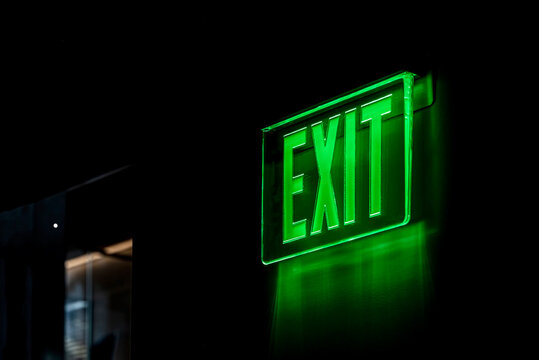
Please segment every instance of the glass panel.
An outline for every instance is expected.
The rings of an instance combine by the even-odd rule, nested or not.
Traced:
[[[132,274],[132,240],[128,240],[102,248],[98,251],[82,253],[73,250],[65,263],[66,274],[65,333],[64,338],[65,360],[116,359],[121,360],[130,358],[130,334]]]

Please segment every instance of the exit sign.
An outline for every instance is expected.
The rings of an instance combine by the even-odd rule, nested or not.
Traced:
[[[414,73],[404,72],[364,87],[263,129],[262,222],[262,263],[268,264],[356,239],[407,224],[410,219],[410,205],[412,158],[412,132]]]

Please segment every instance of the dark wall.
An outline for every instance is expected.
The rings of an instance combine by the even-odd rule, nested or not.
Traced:
[[[513,191],[518,184],[529,186],[525,169],[530,154],[509,128],[527,116],[521,107],[504,105],[516,103],[526,84],[505,68],[520,63],[513,57],[518,46],[491,39],[454,37],[441,33],[438,39],[419,38],[409,47],[385,49],[377,43],[369,55],[357,49],[350,63],[343,43],[331,42],[335,57],[319,53],[319,41],[302,42],[301,52],[293,41],[286,47],[255,48],[260,52],[244,50],[234,53],[229,46],[201,46],[199,70],[186,85],[191,106],[179,115],[182,133],[169,134],[166,149],[173,169],[159,168],[155,188],[164,181],[170,185],[151,195],[142,219],[151,219],[138,240],[144,256],[139,259],[139,288],[135,318],[135,349],[162,352],[199,353],[203,355],[233,354],[241,358],[338,356],[351,357],[371,354],[424,356],[496,353],[511,355],[524,350],[516,345],[527,342],[526,332],[515,312],[521,311],[516,293],[524,291],[520,255],[514,246],[525,235],[517,215],[511,211],[513,201],[523,205]],[[366,255],[356,263],[300,275],[315,257],[298,259],[300,265],[262,266],[259,261],[261,127],[273,124],[285,116],[400,69],[422,72],[432,70],[436,80],[436,105],[424,118],[416,144],[424,146],[414,163],[424,167],[420,186],[413,189],[424,197],[422,220],[435,218],[433,227],[416,224],[416,240],[425,242],[425,252],[406,254],[405,247],[387,253]],[[375,288],[376,263],[387,265],[381,287]],[[166,250],[153,248],[146,239],[167,239]],[[421,265],[414,268],[390,268],[409,258]],[[179,325],[177,331],[152,333],[170,323]],[[303,291],[288,299],[278,289]],[[152,311],[164,302],[178,308]],[[353,277],[353,271],[364,271]]]
[[[177,172],[160,169],[156,173],[157,184],[148,187],[162,190],[150,194],[139,224],[147,224],[136,239],[139,252],[135,254],[135,289],[135,320],[134,349],[162,352],[200,353],[203,357],[230,354],[240,358],[259,358],[336,357],[363,354],[429,351],[442,341],[430,331],[440,330],[438,287],[438,248],[443,237],[448,167],[448,141],[444,137],[448,119],[443,110],[447,103],[439,99],[448,88],[435,74],[436,100],[432,106],[417,113],[414,131],[414,175],[413,222],[405,228],[280,263],[264,266],[260,260],[261,130],[250,124],[243,128],[232,121],[208,135],[203,124],[192,132],[204,134],[202,143],[189,144],[198,155],[188,152]],[[239,124],[257,121],[258,111],[249,111],[251,104],[241,108],[247,113],[216,111],[224,118],[238,117]],[[160,329],[166,323],[177,324],[178,330],[152,333],[148,329]],[[167,303],[171,307],[155,312],[156,303]],[[178,344],[173,350],[166,345],[170,340]],[[167,239],[160,245],[153,245],[157,239]],[[312,91],[300,88],[314,97],[317,89]]]

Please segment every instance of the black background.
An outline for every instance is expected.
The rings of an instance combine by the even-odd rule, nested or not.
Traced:
[[[1,206],[3,211],[37,200],[124,165],[136,165],[133,356],[137,359],[164,358],[177,353],[207,356],[240,354],[247,358],[264,358],[268,351],[269,322],[270,294],[272,274],[259,260],[261,149],[261,128],[308,107],[396,71],[407,70],[421,74],[431,70],[448,78],[450,123],[446,125],[448,144],[447,210],[437,264],[436,309],[422,349],[427,355],[523,353],[532,336],[526,325],[532,316],[530,275],[534,268],[527,248],[533,240],[535,164],[533,93],[535,78],[525,21],[509,27],[501,15],[441,8],[437,11],[400,10],[395,17],[369,17],[369,8],[360,13],[339,9],[315,17],[303,12],[234,9],[177,9],[161,19],[166,10],[136,16],[126,9],[89,15],[84,11],[47,17],[44,26],[17,29],[4,45],[5,56],[1,140]]]

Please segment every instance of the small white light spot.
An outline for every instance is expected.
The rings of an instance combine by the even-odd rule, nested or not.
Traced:
[[[53,226],[53,228],[56,228],[54,229],[58,228],[58,224],[56,223],[54,223]]]

